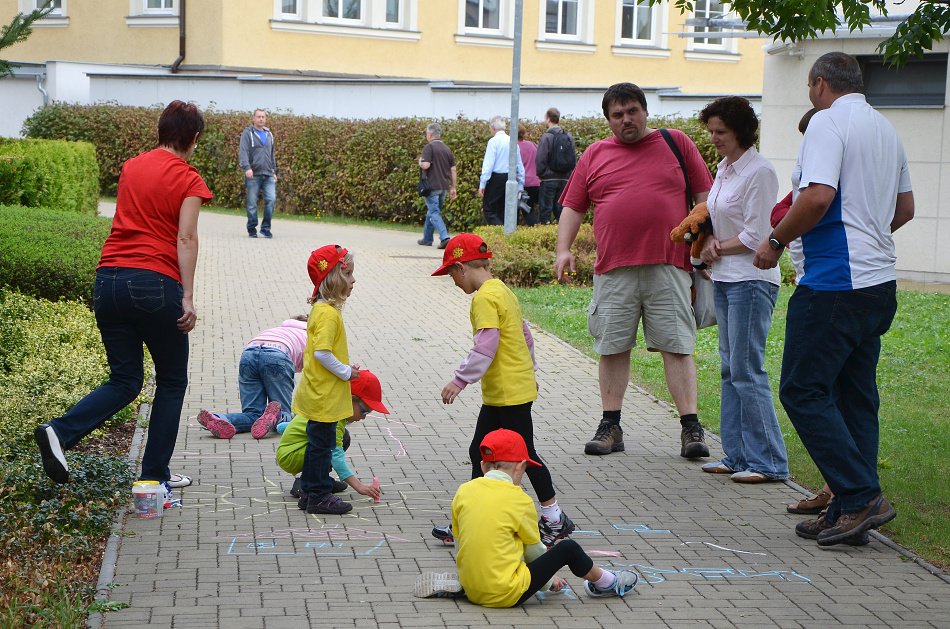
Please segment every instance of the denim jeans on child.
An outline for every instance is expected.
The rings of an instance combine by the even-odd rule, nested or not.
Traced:
[[[301,486],[304,492],[311,496],[320,497],[331,492],[332,486],[330,475],[332,456],[332,450],[336,445],[336,436],[337,422],[327,422],[307,421],[307,444],[304,455],[303,466],[301,473]]]
[[[243,350],[239,364],[239,386],[242,409],[242,413],[222,414],[223,418],[233,424],[237,433],[250,431],[253,424],[263,413],[268,401],[275,401],[281,404],[282,411],[277,423],[288,422],[292,419],[291,409],[293,397],[295,366],[289,355],[280,349],[265,347],[252,347]]]
[[[780,399],[809,454],[834,494],[826,519],[835,523],[840,514],[860,511],[881,492],[877,469],[879,438],[878,412],[880,403],[876,380],[876,373],[881,345],[880,337],[889,329],[897,309],[895,280],[875,286],[847,291],[817,291],[804,286],[797,287],[789,302],[786,320],[786,333],[780,389]]]
[[[250,235],[256,233],[258,222],[258,196],[259,192],[263,187],[264,211],[260,226],[261,233],[266,234],[271,233],[271,222],[276,199],[276,182],[274,176],[256,175],[245,179],[247,197],[246,206],[248,220],[247,225],[247,230]]]
[[[441,242],[449,237],[444,221],[441,215],[441,211],[444,206],[447,190],[433,190],[425,197],[425,201],[427,208],[427,212],[424,225],[423,242],[427,244],[432,244],[434,233],[438,233]]]
[[[176,444],[183,401],[187,385],[188,337],[177,328],[177,321],[182,315],[182,285],[173,278],[150,270],[110,267],[97,269],[94,287],[94,310],[110,369],[109,380],[81,400],[65,415],[50,422],[63,446],[69,449],[136,398],[142,390],[144,379],[144,362],[143,342],[148,349],[155,365],[156,390],[150,411],[146,446],[142,461],[141,480],[167,481],[170,476],[168,465]]]
[[[764,368],[766,344],[779,287],[762,279],[730,283],[714,281],[714,295],[719,335],[719,350],[721,362],[721,441],[726,457],[721,461],[732,470],[757,472],[774,479],[783,479],[789,476],[787,452],[776,415],[768,375]]]

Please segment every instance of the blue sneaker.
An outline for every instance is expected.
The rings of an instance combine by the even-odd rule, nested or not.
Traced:
[[[587,593],[590,597],[600,597],[623,596],[635,587],[639,579],[637,573],[627,570],[620,570],[615,572],[611,571],[615,577],[614,585],[607,589],[600,589],[592,581],[585,581],[584,588]]]
[[[287,427],[288,427],[290,423],[288,420],[287,422],[283,422],[277,423],[275,429],[278,433],[279,434],[283,434]]]
[[[273,238],[273,236],[271,232],[265,232],[263,231],[260,233],[264,236],[263,237],[268,239]]]
[[[248,237],[251,238],[258,238],[258,234],[255,232],[249,232]]]

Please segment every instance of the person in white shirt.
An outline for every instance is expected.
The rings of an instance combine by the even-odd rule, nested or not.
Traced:
[[[483,211],[487,225],[504,225],[505,201],[505,188],[508,176],[510,139],[505,130],[505,120],[500,116],[495,116],[490,119],[489,124],[493,136],[487,144],[481,172],[478,194],[483,200]],[[519,149],[516,162],[517,168],[517,181],[519,191],[524,189],[525,181],[525,172],[521,157]]]
[[[808,74],[809,97],[818,112],[812,117],[801,144],[793,189],[798,192],[788,213],[756,251],[754,263],[760,270],[774,268],[785,244],[800,237],[803,257],[797,263],[800,282],[788,304],[780,399],[802,441],[834,495],[822,517],[797,524],[796,533],[821,545],[863,544],[867,531],[891,521],[897,513],[883,496],[877,470],[879,438],[878,412],[880,401],[875,377],[882,336],[889,328],[897,309],[893,232],[914,217],[914,202],[904,148],[892,125],[865,102],[859,63],[844,52],[822,54]]]
[[[764,482],[788,478],[788,457],[775,411],[768,375],[764,368],[766,343],[780,284],[779,268],[761,270],[752,265],[755,250],[770,231],[770,215],[778,194],[778,179],[772,164],[756,152],[758,120],[748,100],[735,96],[717,99],[702,110],[698,119],[708,127],[711,142],[724,159],[719,163],[715,181],[706,201],[713,224],[713,236],[707,239],[700,258],[709,266],[714,289],[722,373],[720,414],[722,445],[726,456],[720,461],[703,465],[703,472],[728,473],[735,482]]]

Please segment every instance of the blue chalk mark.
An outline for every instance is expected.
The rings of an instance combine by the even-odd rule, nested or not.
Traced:
[[[233,538],[229,546],[227,555],[292,555],[301,554],[295,551],[291,552],[280,552],[276,551],[277,543],[272,541],[262,542],[253,542],[246,544],[246,548],[250,549],[250,552],[246,552],[235,550],[235,545],[239,538]],[[312,549],[315,555],[320,556],[347,556],[351,557],[357,552],[354,550],[348,550],[339,552],[323,551],[315,550],[321,548],[336,548],[343,549],[343,543],[321,542],[307,542],[304,547]],[[361,554],[368,555],[381,547],[387,540],[382,540],[375,546]],[[262,548],[268,552],[260,552]]]
[[[294,552],[265,552],[263,553],[257,552],[258,546],[256,543],[247,544],[247,547],[254,550],[254,552],[235,552],[234,547],[239,538],[233,538],[229,546],[228,553],[230,555],[290,555],[297,554]],[[274,545],[270,548],[273,548],[277,545]]]
[[[634,532],[642,534],[647,533],[665,533],[669,534],[671,530],[654,530],[643,524],[621,524],[619,525],[612,525],[614,529]]]
[[[536,593],[540,600],[546,600],[549,598],[554,599],[558,598],[565,597],[572,600],[577,600],[577,597],[572,594],[573,590],[569,586],[565,585],[559,593],[546,593],[540,591]]]
[[[623,567],[634,568],[649,583],[654,584],[666,581],[670,575],[677,574],[702,577],[706,579],[721,578],[750,578],[776,576],[787,582],[798,582],[813,583],[810,579],[793,571],[787,570],[770,570],[766,571],[744,570],[729,568],[715,568],[685,567],[681,569],[665,569],[639,564],[631,564]],[[619,564],[612,563],[608,565],[615,566]]]

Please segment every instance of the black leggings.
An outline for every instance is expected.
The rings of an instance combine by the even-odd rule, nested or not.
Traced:
[[[539,502],[544,502],[554,498],[556,494],[549,470],[536,452],[533,441],[533,429],[531,411],[532,402],[514,406],[496,406],[482,405],[469,451],[472,468],[472,479],[483,477],[480,465],[482,460],[480,445],[485,436],[492,431],[503,428],[516,432],[522,436],[527,446],[529,457],[542,465],[540,466],[528,466],[526,473],[537,496]]]
[[[515,605],[520,605],[534,594],[564,566],[567,565],[575,576],[583,578],[590,572],[594,565],[592,560],[575,540],[562,540],[537,559],[527,565],[531,575],[530,583],[528,588]]]

